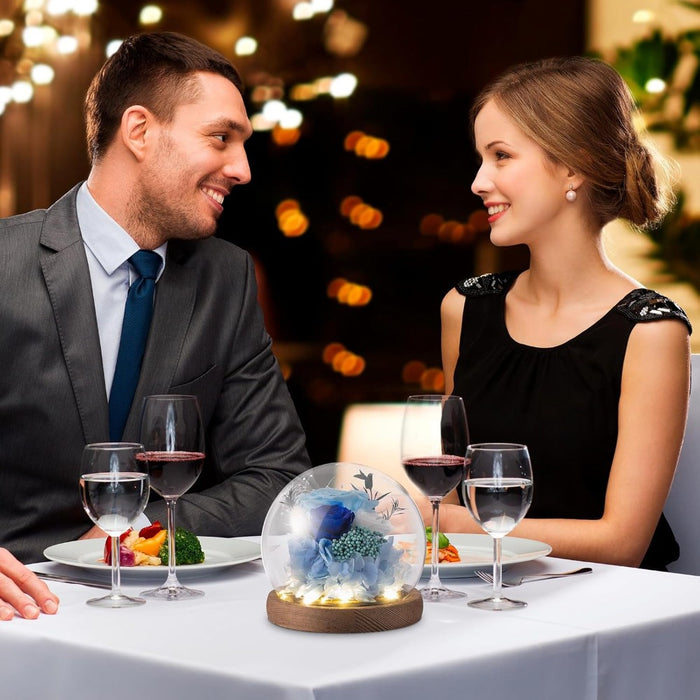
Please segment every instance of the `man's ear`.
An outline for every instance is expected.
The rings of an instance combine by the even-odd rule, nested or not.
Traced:
[[[149,144],[151,142],[153,129],[155,125],[155,119],[152,113],[145,107],[138,105],[133,105],[126,109],[123,114],[121,119],[119,135],[123,144],[134,156],[139,161],[143,159]]]

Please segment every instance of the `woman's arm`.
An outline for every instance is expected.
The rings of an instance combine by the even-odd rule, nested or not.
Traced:
[[[451,394],[454,388],[454,372],[459,354],[462,320],[465,301],[465,297],[453,288],[443,299],[441,306],[441,340],[443,372],[445,379],[445,394]],[[419,507],[426,520],[426,523],[432,523],[432,506],[426,498],[424,503],[420,503]],[[459,504],[459,498],[457,492],[453,490],[445,496],[442,502],[446,504]]]
[[[603,516],[597,520],[551,519],[524,519],[512,535],[545,541],[552,546],[554,556],[632,566],[638,566],[647,550],[670,488],[684,434],[689,392],[690,354],[687,330],[681,322],[668,321],[637,324],[631,333],[624,363],[619,408],[619,433],[607,488]],[[480,532],[464,507],[446,504],[441,510],[441,530],[448,532],[463,531]]]
[[[454,388],[454,372],[459,354],[461,330],[465,299],[454,287],[443,299],[441,306],[441,342],[443,370],[445,379],[445,394],[451,394]]]

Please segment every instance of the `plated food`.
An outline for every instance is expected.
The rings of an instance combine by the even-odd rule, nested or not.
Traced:
[[[438,547],[439,545],[438,559],[439,563],[448,562],[460,562],[461,560],[459,551],[450,541],[446,534],[440,532],[438,535]],[[427,542],[425,563],[429,565],[431,563],[432,549],[432,527],[426,527],[426,538]]]
[[[129,529],[120,536],[119,558],[121,567],[148,566],[167,566],[169,554],[168,532],[158,520],[140,530]],[[205,561],[205,555],[199,538],[193,533],[178,526],[175,531],[175,552],[178,565],[191,565],[200,564]],[[103,561],[107,564],[111,564],[111,537],[105,540]]]
[[[491,537],[485,534],[455,533],[447,533],[450,542],[458,551],[460,555],[460,562],[442,562],[440,566],[440,578],[458,578],[475,576],[475,570],[488,568],[493,565],[493,543]],[[551,546],[544,542],[511,536],[505,536],[502,541],[502,558],[504,569],[509,565],[532,560],[547,556],[551,551]],[[430,565],[426,564],[424,568],[423,577],[430,576]]]
[[[259,558],[261,553],[259,543],[244,539],[200,536],[199,537],[205,556],[204,562],[182,567],[181,573],[189,577],[202,576],[216,570],[252,561]],[[44,550],[44,555],[48,560],[61,564],[102,573],[108,575],[112,568],[104,562],[103,543],[101,539],[88,539],[65,542],[53,545]],[[125,567],[121,569],[122,576],[127,579],[160,577],[167,568],[162,564],[158,566],[137,566]]]

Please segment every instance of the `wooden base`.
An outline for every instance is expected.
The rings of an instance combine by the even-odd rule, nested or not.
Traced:
[[[301,603],[280,599],[274,590],[269,593],[267,600],[267,612],[270,622],[289,629],[312,632],[337,633],[357,633],[383,631],[405,627],[417,622],[422,618],[423,602],[421,593],[414,589],[402,599],[389,603],[340,607],[305,605]]]

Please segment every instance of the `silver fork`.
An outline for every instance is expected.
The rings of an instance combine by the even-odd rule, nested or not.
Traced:
[[[502,587],[511,587],[520,585],[525,582],[564,577],[577,574],[590,573],[593,569],[590,567],[583,567],[573,570],[564,572],[548,573],[532,575],[528,575],[517,578],[502,579]],[[479,578],[489,584],[493,584],[493,577],[491,573],[481,570],[477,570],[473,573]]]

